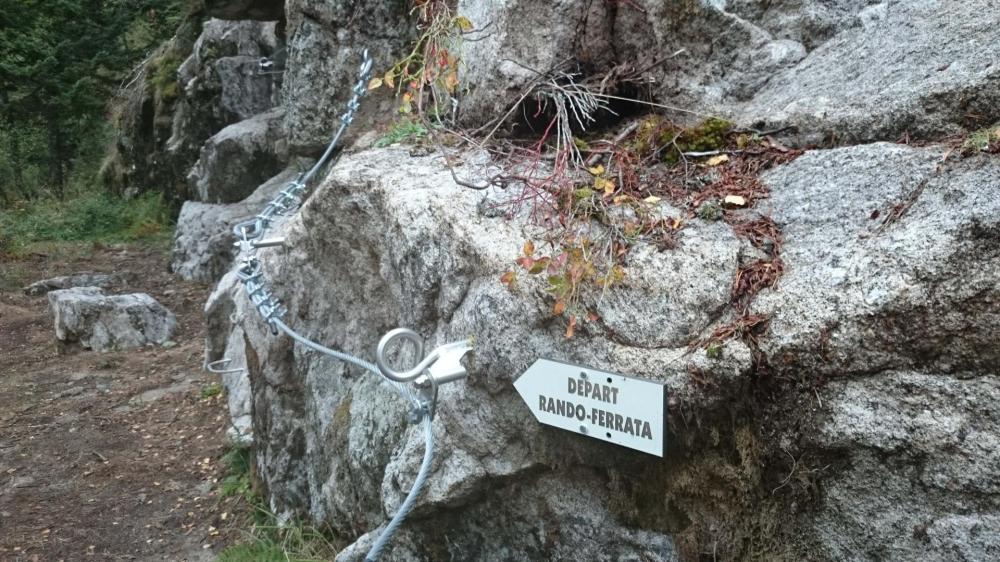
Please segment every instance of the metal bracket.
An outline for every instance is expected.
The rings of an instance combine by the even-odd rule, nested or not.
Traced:
[[[228,367],[232,360],[229,358],[224,358],[218,360],[206,363],[203,369],[216,374],[224,374],[244,372],[244,368],[229,369]]]
[[[405,328],[397,328],[389,332],[382,337],[376,349],[376,363],[383,376],[390,380],[401,383],[412,382],[421,392],[424,403],[422,412],[415,412],[413,418],[418,422],[424,412],[432,418],[435,412],[439,385],[464,379],[468,376],[468,372],[461,360],[473,350],[470,340],[449,343],[439,346],[426,355],[413,367],[404,371],[398,371],[391,367],[386,356],[389,345],[396,340],[408,340],[416,346],[417,357],[423,356],[424,341],[415,331]]]
[[[266,75],[283,74],[286,70],[282,67],[276,67],[275,63],[271,58],[263,57],[258,60],[258,66],[256,74],[259,76]]]

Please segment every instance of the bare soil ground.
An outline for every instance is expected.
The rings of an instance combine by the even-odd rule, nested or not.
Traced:
[[[86,247],[73,252],[59,251],[16,259],[0,256],[0,561],[109,560],[210,560],[236,533],[226,529],[236,500],[218,500],[216,489],[224,470],[218,460],[225,451],[226,408],[222,395],[202,399],[202,389],[216,381],[216,376],[202,371],[204,327],[202,307],[210,287],[181,281],[168,274],[166,252],[151,247]],[[130,276],[130,283],[119,292],[147,292],[177,315],[179,326],[175,345],[109,353],[85,351],[60,356],[55,349],[53,325],[45,296],[25,297],[19,284],[80,271],[120,272]]]

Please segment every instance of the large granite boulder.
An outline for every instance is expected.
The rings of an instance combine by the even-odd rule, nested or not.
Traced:
[[[225,127],[269,110],[277,105],[280,82],[272,75],[258,74],[259,59],[272,55],[279,47],[274,22],[240,21],[227,21],[212,19],[204,23],[202,32],[192,49],[191,54],[178,68],[178,83],[182,93],[172,119],[171,134],[166,146],[170,153],[184,156],[192,165],[203,143]]]
[[[783,0],[763,3],[752,0],[588,2],[505,1],[461,0],[457,9],[485,31],[463,47],[466,92],[461,101],[462,119],[470,124],[480,124],[504,114],[523,94],[540,83],[539,76],[556,68],[611,94],[644,97],[673,108],[676,119],[698,118],[690,113],[724,115],[743,125],[766,129],[796,126],[804,143],[827,139],[837,142],[895,140],[903,134],[925,138],[978,129],[999,120],[1000,72],[991,62],[1000,54],[1000,47],[992,39],[1000,8],[990,0],[971,1]]]
[[[260,250],[269,286],[289,309],[286,321],[311,339],[369,358],[375,342],[389,328],[408,325],[437,343],[474,336],[476,364],[467,382],[444,386],[434,429],[440,447],[428,487],[386,560],[485,559],[500,551],[509,559],[561,558],[571,551],[589,559],[696,559],[704,551],[726,561],[764,555],[769,560],[989,559],[1000,547],[999,415],[991,405],[1000,393],[1000,326],[997,239],[1000,210],[984,188],[998,181],[1000,161],[986,156],[943,161],[944,149],[880,144],[811,152],[764,175],[774,220],[783,231],[784,277],[760,294],[749,312],[771,316],[771,328],[748,340],[728,339],[710,353],[688,346],[732,318],[721,310],[747,245],[720,224],[693,219],[672,250],[634,249],[624,282],[603,294],[606,312],[566,340],[543,281],[524,275],[512,289],[499,282],[535,228],[522,217],[509,221],[480,214],[482,194],[455,185],[438,159],[389,148],[345,156],[298,214],[274,231],[290,242],[285,248]],[[348,544],[339,559],[355,561],[410,488],[423,445],[420,429],[406,425],[406,407],[374,377],[273,335],[256,315],[234,277],[221,283],[207,309],[211,333],[209,358],[229,358],[246,366],[258,467],[277,513],[305,515],[332,526]],[[663,381],[670,397],[668,450],[663,460],[537,424],[511,384],[540,355]],[[516,521],[546,522],[544,532],[526,533]],[[598,536],[580,531],[594,523],[612,531]]]
[[[246,198],[261,184],[281,171],[287,161],[287,154],[282,127],[283,113],[279,108],[230,125],[211,137],[203,146],[199,157],[187,178],[190,191],[195,200],[207,203],[234,203]]]
[[[235,244],[237,240],[233,232],[233,225],[256,215],[271,198],[297,176],[299,172],[295,169],[287,169],[262,184],[248,197],[240,202],[228,204],[216,204],[191,201],[185,202],[181,209],[175,230],[170,270],[185,280],[215,282],[231,269],[236,252]]]
[[[331,134],[331,124],[336,124],[355,83],[363,51],[368,50],[373,59],[376,73],[383,72],[392,65],[416,37],[414,21],[410,16],[411,6],[402,2],[351,0],[331,2],[324,0],[289,0],[286,7],[288,40],[286,69],[282,94],[286,112],[285,121],[290,150],[296,154],[316,155],[325,147]],[[391,104],[373,111],[374,96],[370,96],[362,111],[370,115],[392,115],[394,108]]]
[[[53,315],[57,342],[61,351],[73,349],[80,347],[96,351],[119,350],[140,347],[150,344],[162,344],[171,339],[177,327],[176,317],[148,294],[141,293],[118,295],[105,295],[102,289],[94,287],[81,287],[48,292],[49,308]]]

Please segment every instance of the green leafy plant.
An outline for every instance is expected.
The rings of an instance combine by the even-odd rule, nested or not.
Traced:
[[[419,36],[410,52],[382,75],[372,79],[369,84],[369,89],[384,87],[394,90],[400,98],[399,112],[404,114],[415,113],[422,115],[428,113],[439,118],[448,111],[451,99],[458,89],[460,60],[458,54],[463,34],[473,30],[473,24],[468,18],[454,13],[449,3],[444,0],[414,0],[413,14],[417,16]]]
[[[379,148],[389,146],[393,144],[416,140],[424,137],[428,134],[428,130],[421,121],[408,117],[403,117],[394,123],[387,133],[378,139],[373,144],[374,147]]]
[[[207,399],[212,398],[221,394],[223,389],[222,385],[216,381],[205,386],[201,390],[200,395],[202,399]]]

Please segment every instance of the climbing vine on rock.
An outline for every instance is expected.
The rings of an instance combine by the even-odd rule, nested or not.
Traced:
[[[455,14],[447,2],[442,0],[415,0],[412,12],[417,18],[420,35],[409,53],[381,75],[371,79],[369,89],[384,87],[394,90],[400,98],[399,113],[404,114],[416,113],[420,115],[428,114],[437,119],[447,115],[453,105],[452,101],[459,85],[458,75],[460,62],[459,51],[463,35],[473,30],[473,24],[467,17]]]

